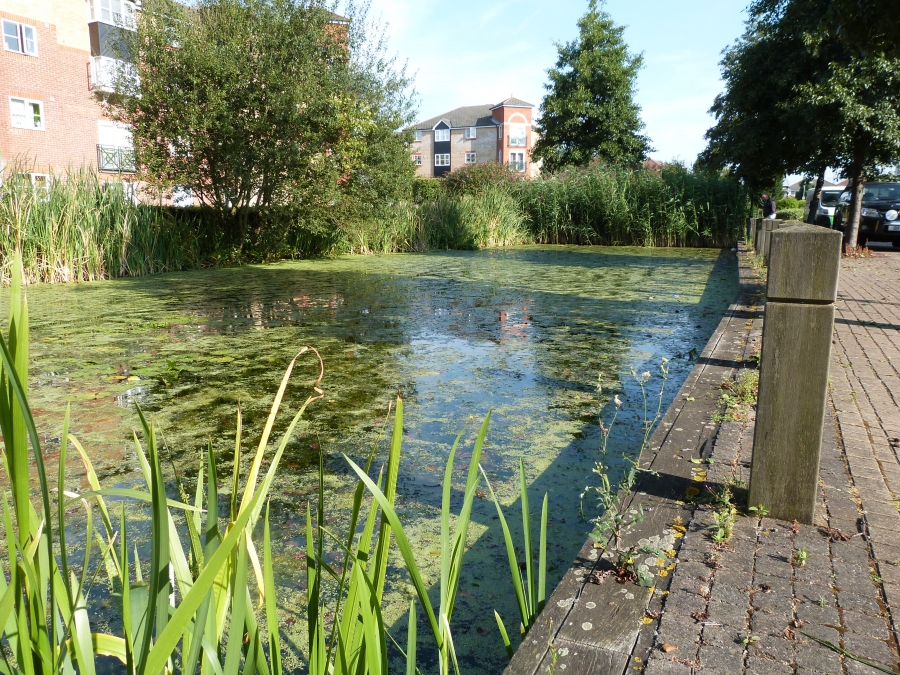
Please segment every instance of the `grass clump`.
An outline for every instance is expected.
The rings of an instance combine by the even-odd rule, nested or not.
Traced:
[[[759,374],[758,369],[745,369],[733,380],[724,380],[720,386],[720,395],[718,401],[719,410],[713,414],[712,420],[717,423],[740,421],[745,421],[749,419],[749,413],[758,400]]]

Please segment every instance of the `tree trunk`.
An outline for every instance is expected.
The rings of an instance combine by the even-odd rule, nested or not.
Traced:
[[[863,169],[862,162],[854,160],[851,178],[851,197],[849,218],[849,222],[845,225],[846,243],[847,247],[854,250],[857,246],[863,186]]]
[[[807,218],[807,223],[812,224],[816,224],[817,214],[821,197],[821,193],[824,183],[824,179],[826,167],[822,167],[818,175],[815,186],[813,197],[810,203],[809,212]]]

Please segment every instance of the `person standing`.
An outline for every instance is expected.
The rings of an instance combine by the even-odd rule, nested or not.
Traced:
[[[763,217],[767,219],[776,219],[776,211],[777,211],[775,202],[769,195],[764,193],[762,196],[763,208]]]

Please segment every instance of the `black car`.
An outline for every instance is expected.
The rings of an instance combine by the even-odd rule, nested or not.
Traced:
[[[869,183],[865,185],[861,205],[858,239],[859,245],[865,245],[868,241],[890,242],[895,247],[900,248],[900,182],[886,182],[882,183]],[[841,194],[834,220],[834,229],[845,232],[844,223],[849,222],[850,192]]]

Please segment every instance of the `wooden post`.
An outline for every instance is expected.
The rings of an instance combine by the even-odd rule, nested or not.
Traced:
[[[840,232],[804,224],[794,224],[772,232],[771,256],[768,274],[758,399],[749,494],[749,505],[767,507],[772,517],[789,521],[794,519],[807,524],[813,523],[817,491],[820,449],[824,417],[842,236]]]

